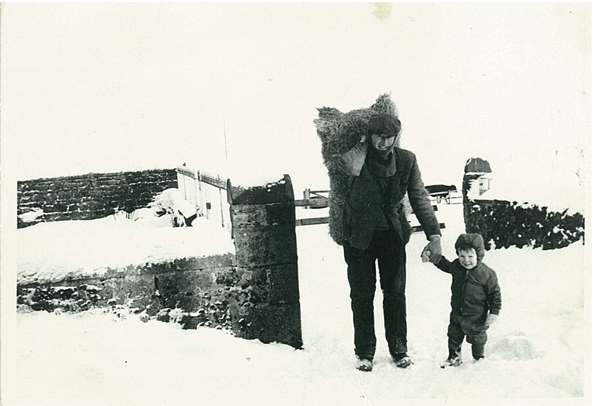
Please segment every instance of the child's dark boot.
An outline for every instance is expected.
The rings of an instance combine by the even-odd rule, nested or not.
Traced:
[[[457,367],[461,365],[462,363],[461,354],[460,349],[453,351],[451,350],[447,359],[441,364],[441,368],[452,367]]]

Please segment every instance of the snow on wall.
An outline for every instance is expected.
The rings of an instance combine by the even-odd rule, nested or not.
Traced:
[[[570,170],[563,165],[559,167],[556,162],[548,162],[545,167],[532,169],[524,165],[519,166],[508,163],[492,163],[494,171],[486,176],[491,177],[490,189],[482,194],[479,198],[487,200],[502,200],[520,203],[524,205],[536,205],[540,207],[547,207],[547,211],[562,212],[568,209],[571,214],[576,212],[585,215],[587,194],[586,190],[587,182],[585,174]]]
[[[495,247],[508,247],[514,245],[520,248],[524,246],[542,247],[546,249],[564,248],[570,244],[585,238],[585,217],[586,197],[584,188],[574,177],[564,176],[556,176],[548,178],[534,177],[527,171],[523,172],[521,177],[509,178],[509,171],[503,171],[499,179],[492,174],[486,174],[483,189],[477,174],[469,173],[464,174],[463,187],[470,187],[466,191],[469,202],[465,202],[464,210],[465,224],[467,232],[476,232],[482,234],[486,243],[486,249],[490,249],[492,242]]]
[[[480,196],[479,199],[490,200],[505,200],[511,202],[515,201],[525,205],[536,205],[540,207],[547,207],[548,211],[561,212],[568,209],[570,213],[578,212],[585,215],[586,194],[583,186],[549,184],[541,185],[523,180],[516,182],[511,182],[501,178],[494,178],[491,182],[491,188]]]
[[[101,219],[82,221],[70,221],[41,223],[18,231],[17,236],[17,277],[18,283],[27,283],[39,281],[57,282],[67,277],[84,277],[101,276],[110,268],[123,267],[132,264],[156,263],[174,259],[235,252],[229,229],[221,227],[214,222],[197,219],[192,227],[172,227],[170,216],[157,217],[141,221],[113,216],[109,216]]]

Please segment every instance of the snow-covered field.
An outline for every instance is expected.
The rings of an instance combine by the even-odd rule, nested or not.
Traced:
[[[446,329],[449,312],[450,277],[429,264],[421,264],[419,254],[426,241],[422,233],[416,233],[407,248],[409,268],[407,286],[409,351],[416,363],[406,371],[392,366],[384,339],[380,293],[376,298],[376,317],[379,346],[371,374],[354,370],[351,313],[342,250],[329,239],[326,225],[297,227],[301,303],[304,349],[297,350],[282,344],[263,344],[255,340],[244,340],[214,329],[182,330],[179,325],[152,321],[144,323],[134,316],[124,320],[97,310],[78,314],[22,313],[17,314],[16,369],[12,383],[14,398],[4,399],[7,406],[126,405],[383,405],[416,404],[555,405],[586,404],[590,366],[590,315],[585,296],[587,247],[580,242],[561,250],[548,251],[510,248],[488,252],[484,261],[497,272],[502,289],[503,307],[498,321],[489,331],[486,361],[475,364],[465,343],[465,363],[457,369],[439,369],[439,363],[446,357]],[[113,241],[102,259],[109,262],[129,255],[137,250],[119,239],[136,240],[137,246],[151,249],[159,233],[145,229],[115,229],[119,232],[101,231]],[[454,258],[453,246],[456,236],[464,230],[461,205],[440,204],[438,218],[446,224],[443,240],[446,257]],[[19,258],[28,258],[28,266],[35,267],[34,244],[46,228],[66,226],[57,222],[19,230]],[[173,255],[186,248],[171,242],[189,239],[192,228],[160,229],[169,233]],[[79,236],[94,222],[74,222],[66,228],[80,228]]]

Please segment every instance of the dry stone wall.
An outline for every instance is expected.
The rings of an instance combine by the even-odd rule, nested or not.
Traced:
[[[166,189],[177,187],[177,175],[175,169],[159,169],[133,172],[103,173],[93,173],[75,176],[36,179],[23,181],[19,181],[17,185],[17,216],[40,208],[44,213],[36,221],[89,220],[103,217],[114,214],[117,209],[131,212],[150,203],[155,196]],[[17,226],[21,227],[27,225],[19,221]]]
[[[184,328],[196,328],[200,326],[218,327],[227,330],[231,329],[228,306],[230,296],[236,293],[233,263],[234,254],[222,254],[202,257],[183,258],[155,263],[148,263],[106,270],[101,276],[77,279],[71,278],[55,283],[41,283],[21,284],[17,285],[17,305],[22,309],[29,309],[35,311],[64,312],[75,312],[84,311],[94,308],[101,308],[126,317],[131,314],[138,315],[145,320],[153,318],[181,323]]]
[[[235,253],[182,258],[155,263],[135,264],[126,267],[102,270],[101,276],[89,278],[70,278],[54,283],[17,284],[17,304],[20,311],[77,312],[97,308],[126,317],[132,314],[137,315],[143,320],[155,319],[183,324],[183,328],[212,327],[230,331],[236,336],[248,339],[258,339],[264,343],[277,342],[299,348],[303,345],[301,327],[294,197],[291,181],[287,175],[281,180],[265,185],[246,188],[228,183],[228,196]]]
[[[585,219],[583,214],[566,210],[559,212],[549,210],[548,207],[526,204],[522,202],[501,200],[495,199],[491,200],[485,199],[485,194],[478,198],[469,198],[469,190],[474,183],[482,175],[470,173],[467,162],[463,179],[463,210],[466,233],[478,233],[482,235],[487,250],[494,248],[507,248],[512,246],[520,248],[527,246],[535,248],[540,247],[545,250],[563,248],[577,241],[585,241]],[[489,166],[486,161],[480,160],[485,163]]]

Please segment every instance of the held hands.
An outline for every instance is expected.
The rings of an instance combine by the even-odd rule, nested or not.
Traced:
[[[423,250],[421,254],[421,258],[422,262],[431,262],[434,264],[438,262],[442,254],[441,239],[440,235],[434,235],[430,236],[431,240],[427,246]]]
[[[485,323],[485,325],[489,327],[490,326],[496,322],[499,316],[496,314],[489,313],[487,317]]]
[[[431,263],[435,264],[439,261],[435,261],[431,258],[431,251],[426,248],[428,247],[426,247],[421,254],[421,259],[423,263],[431,262]],[[439,256],[438,259],[439,260]]]

